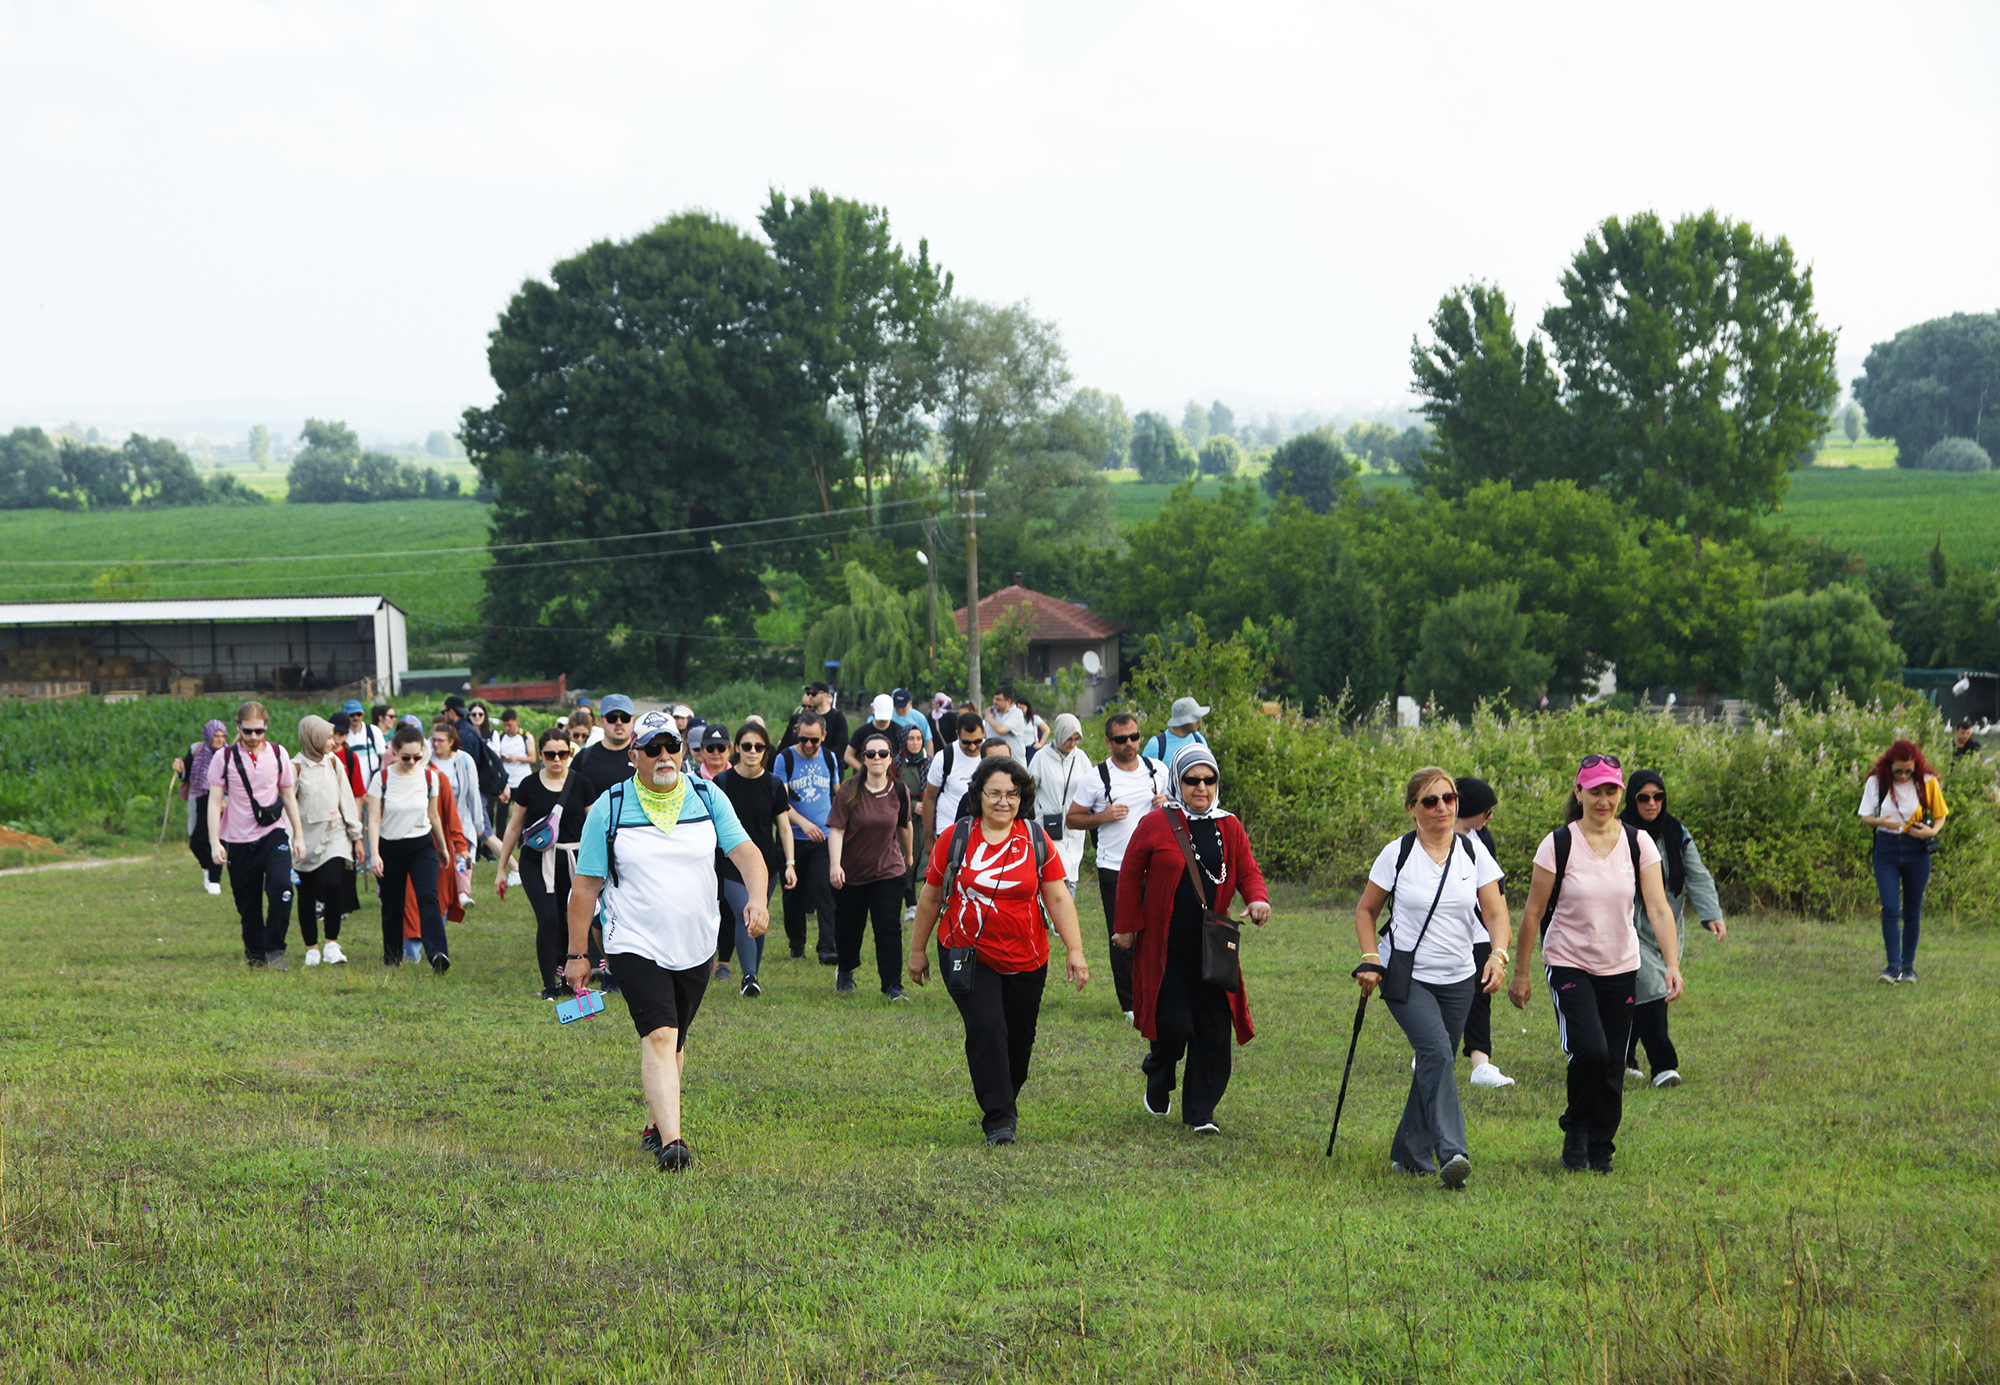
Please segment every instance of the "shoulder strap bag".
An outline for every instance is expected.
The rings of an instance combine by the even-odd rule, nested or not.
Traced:
[[[1380,986],[1384,1001],[1401,1003],[1408,1000],[1413,982],[1414,965],[1417,952],[1425,938],[1441,900],[1442,891],[1452,865],[1452,851],[1448,850],[1447,859],[1439,869],[1439,882],[1415,943],[1407,948],[1395,944]],[[1407,860],[1408,850],[1407,844],[1399,861],[1398,876],[1402,861]],[[1391,935],[1393,944],[1393,902],[1391,908]],[[1414,844],[1415,837],[1412,833],[1408,842]]]
[[[1184,815],[1170,806],[1165,812],[1183,857],[1189,878],[1203,909],[1201,925],[1202,980],[1233,994],[1240,989],[1239,929],[1234,922],[1213,909],[1214,895],[1195,855]]]

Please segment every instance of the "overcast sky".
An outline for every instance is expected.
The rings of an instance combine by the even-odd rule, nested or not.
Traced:
[[[1408,392],[1408,346],[1446,289],[1473,276],[1495,280],[1534,316],[1596,219],[1650,208],[1671,216],[1712,206],[1790,241],[1814,268],[1819,303],[1850,373],[1869,344],[1925,317],[2000,308],[2000,4],[1325,4],[1151,0],[993,4],[589,4],[0,1],[0,411],[29,415],[91,401],[127,406],[215,400],[402,401],[439,414],[490,398],[484,338],[519,283],[598,238],[627,236],[690,206],[751,226],[768,188],[827,191],[884,205],[906,244],[925,236],[963,295],[1030,302],[1061,325],[1078,381],[1121,392],[1133,409],[1215,397],[1253,407],[1399,399]]]

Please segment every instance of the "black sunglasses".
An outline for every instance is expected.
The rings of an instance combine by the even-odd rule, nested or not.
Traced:
[[[1607,765],[1615,769],[1622,769],[1622,765],[1616,757],[1608,755],[1591,754],[1584,757],[1580,764],[1580,770],[1587,770],[1601,764]]]
[[[1634,802],[1638,804],[1653,802],[1664,802],[1665,794],[1656,791],[1652,792],[1644,792],[1634,795]]]
[[[602,714],[600,719],[608,724],[620,724],[632,722],[633,718],[630,714],[620,711],[615,711]]]
[[[736,749],[741,753],[761,753],[768,748],[763,742],[746,740],[738,742]]]
[[[679,753],[683,748],[682,741],[668,733],[658,733],[648,743],[636,747],[642,755],[656,758],[664,753]]]
[[[1450,805],[1457,803],[1459,795],[1455,792],[1427,795],[1418,800],[1420,806],[1426,809],[1433,809],[1441,804]]]
[[[1215,776],[1183,776],[1181,783],[1186,786],[1201,787],[1213,786],[1219,782]]]
[[[872,748],[862,752],[862,759],[886,759],[893,758],[892,753],[886,749],[876,749]]]
[[[801,736],[797,738],[796,743],[800,745],[817,745],[821,743],[823,738],[816,736]]]
[[[1126,735],[1108,735],[1106,740],[1113,744],[1127,744],[1136,743],[1144,739],[1143,733],[1134,733]]]
[[[267,734],[267,728],[263,726],[248,726],[239,723],[239,732],[245,736],[260,737]]]
[[[571,758],[573,752],[563,751],[543,750],[540,755],[544,760],[553,762]]]

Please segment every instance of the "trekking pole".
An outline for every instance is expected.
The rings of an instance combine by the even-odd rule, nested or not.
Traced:
[[[1355,1017],[1349,1051],[1344,1069],[1332,1127],[1326,1149],[1326,1156],[1331,1157],[1346,1096],[1354,1059],[1369,997],[1365,990],[1360,997]]]
[[[166,805],[163,810],[162,821],[156,844],[155,856],[153,866],[151,890],[156,891],[165,831],[171,813],[174,800],[173,787],[176,776],[170,771],[166,797]]]

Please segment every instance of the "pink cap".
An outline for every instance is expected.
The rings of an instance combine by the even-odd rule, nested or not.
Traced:
[[[1583,791],[1605,784],[1615,784],[1623,789],[1625,782],[1621,770],[1609,760],[1600,758],[1596,763],[1579,771],[1576,780],[1576,787]]]

